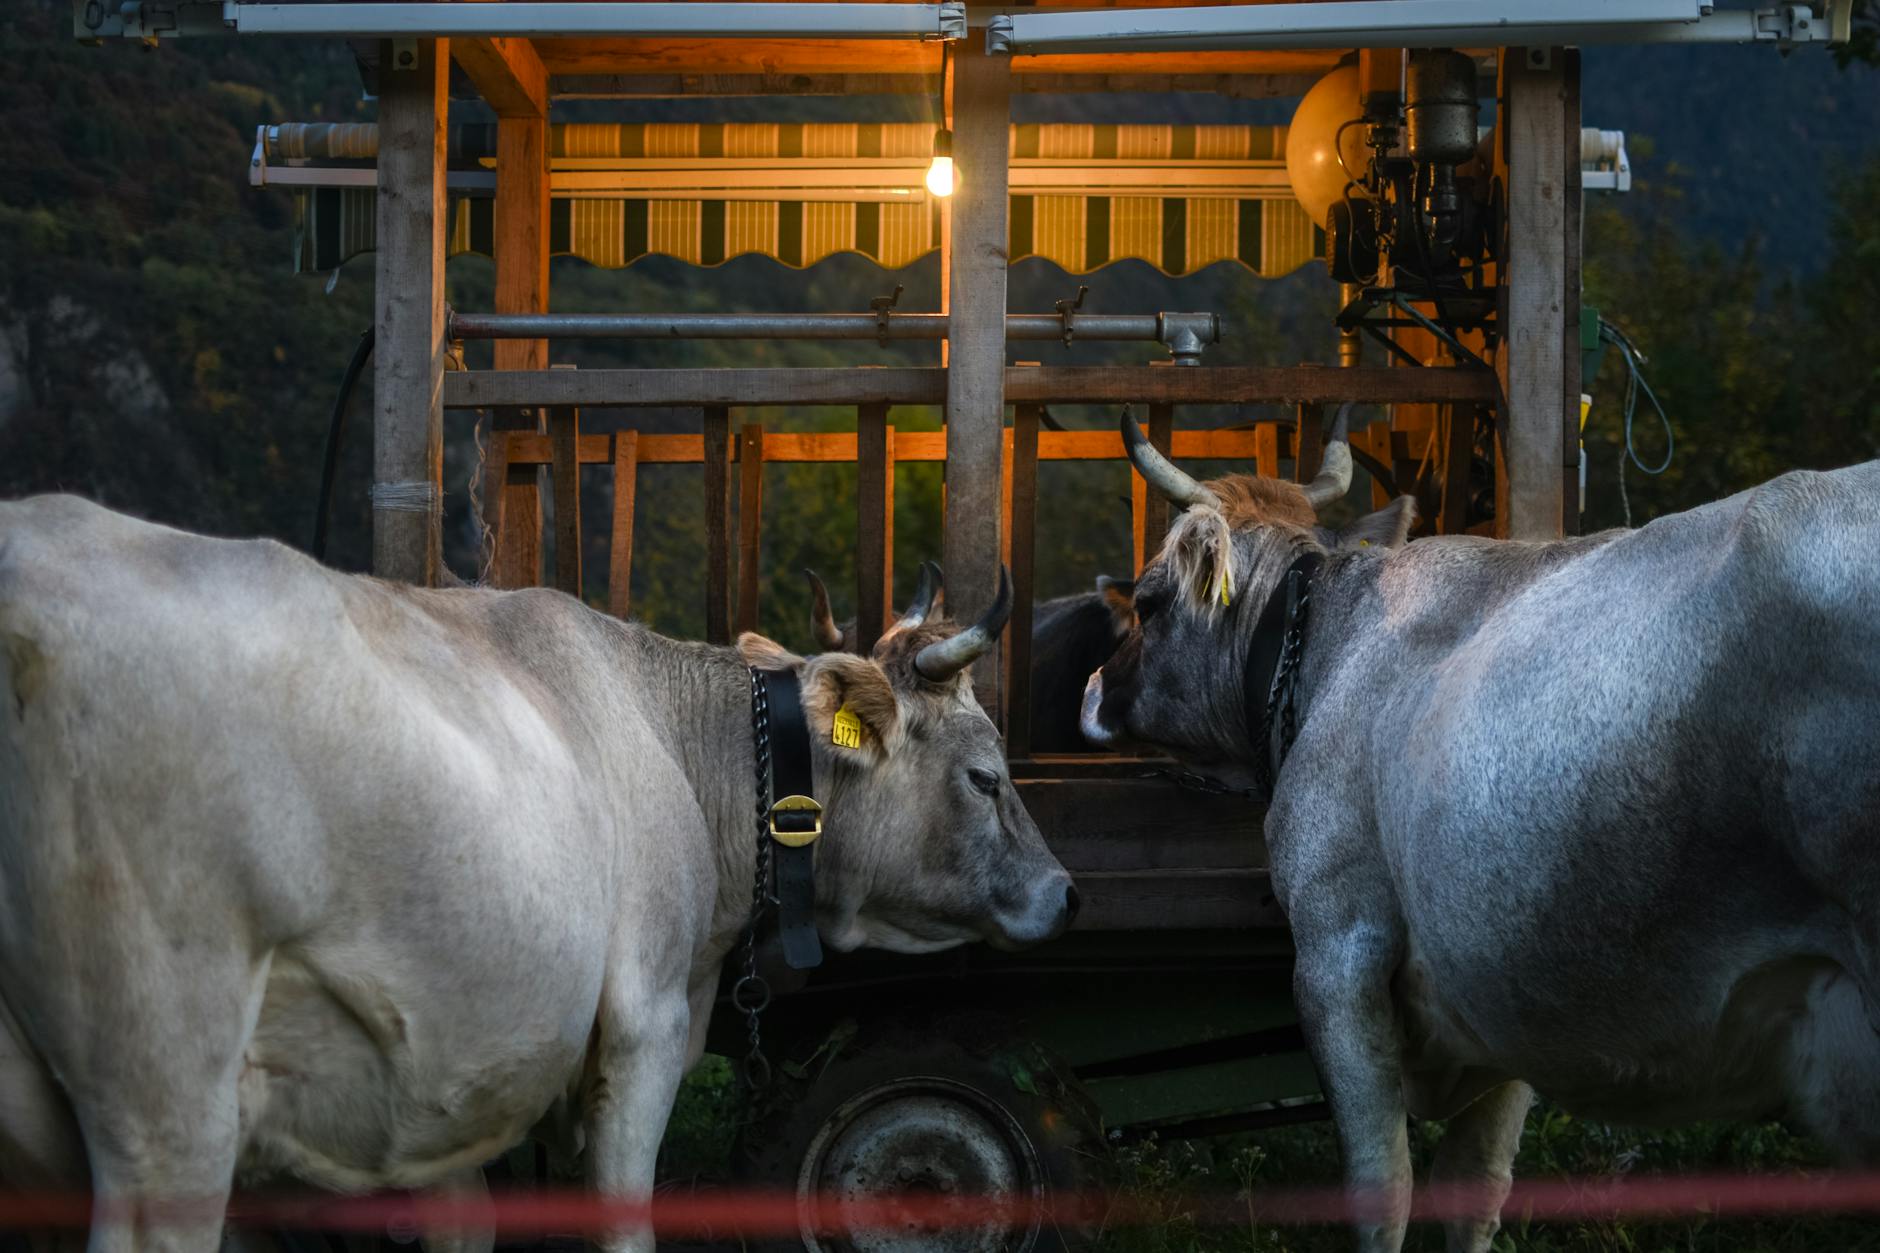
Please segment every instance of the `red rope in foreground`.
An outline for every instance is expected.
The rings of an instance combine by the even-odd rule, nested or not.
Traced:
[[[696,1239],[790,1235],[801,1230],[797,1197],[784,1191],[730,1190],[662,1194],[649,1203],[609,1199],[582,1192],[511,1192],[485,1197],[437,1194],[346,1197],[315,1195],[237,1197],[227,1208],[230,1220],[253,1227],[347,1232],[493,1230],[500,1236],[590,1236],[649,1225],[663,1238]],[[1126,1196],[1058,1194],[1037,1198],[967,1197],[925,1193],[823,1198],[819,1235],[863,1229],[938,1230],[991,1226],[1137,1226],[1164,1220],[1171,1210],[1200,1225],[1281,1225],[1337,1223],[1376,1216],[1376,1198],[1355,1197],[1337,1188],[1271,1188],[1245,1196],[1199,1194],[1147,1208]],[[1505,1217],[1542,1221],[1747,1217],[1880,1213],[1880,1171],[1776,1176],[1713,1175],[1545,1179],[1517,1182],[1502,1209]],[[214,1203],[145,1200],[95,1208],[84,1194],[0,1193],[0,1230],[86,1227],[97,1217],[132,1220],[142,1227],[201,1223],[217,1216]],[[1478,1213],[1487,1197],[1480,1188],[1434,1185],[1415,1190],[1412,1220],[1435,1221]]]

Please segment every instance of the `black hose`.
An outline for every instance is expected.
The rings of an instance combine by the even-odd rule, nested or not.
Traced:
[[[343,377],[330,419],[324,453],[324,460],[310,552],[318,560],[325,561],[331,503],[344,436],[346,418],[358,380],[374,349],[376,334],[375,327],[368,327],[361,336]]]

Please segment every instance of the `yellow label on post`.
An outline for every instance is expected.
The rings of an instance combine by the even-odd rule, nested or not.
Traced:
[[[862,743],[863,733],[862,722],[846,704],[836,711],[833,722],[832,741],[836,746],[854,749],[859,749]]]

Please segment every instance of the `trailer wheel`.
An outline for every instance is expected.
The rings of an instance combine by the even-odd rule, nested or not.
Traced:
[[[742,1136],[740,1163],[749,1180],[795,1193],[801,1238],[778,1246],[822,1253],[1054,1253],[1081,1244],[1077,1215],[1064,1200],[1084,1198],[1100,1181],[1104,1143],[1095,1110],[1068,1075],[1035,1050],[974,1047],[962,1039],[977,1033],[949,1031],[945,1023],[932,1032],[897,1032],[850,1044],[828,1064],[814,1063]],[[862,1228],[843,1213],[865,1197],[872,1207],[885,1196],[918,1198],[906,1220]],[[973,1221],[973,1202],[988,1195],[1009,1200],[1029,1214],[1023,1222]],[[932,1215],[936,1207],[948,1227],[937,1231],[914,1215]]]

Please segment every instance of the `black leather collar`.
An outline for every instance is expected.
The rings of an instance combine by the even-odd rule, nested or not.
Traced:
[[[815,802],[809,729],[802,705],[799,678],[792,671],[760,671],[768,699],[771,762],[770,821],[779,937],[787,965],[797,970],[820,966],[822,954],[816,928],[814,866],[815,844],[821,835],[823,811]]]
[[[1326,559],[1323,552],[1307,552],[1294,559],[1275,586],[1262,609],[1249,644],[1243,675],[1243,709],[1249,741],[1253,748],[1257,774],[1269,798],[1290,743],[1285,731],[1289,719],[1281,716],[1280,704],[1290,704],[1292,677],[1290,669],[1280,669],[1288,636],[1303,629],[1303,614],[1308,588]]]

